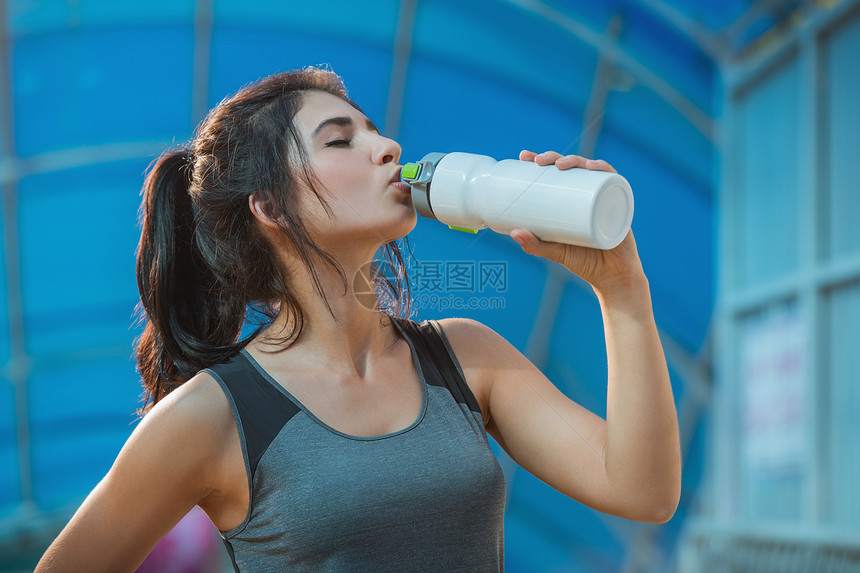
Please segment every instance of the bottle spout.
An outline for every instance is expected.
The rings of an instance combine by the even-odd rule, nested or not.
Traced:
[[[435,168],[438,163],[446,154],[442,153],[428,153],[421,161],[405,164],[401,170],[401,181],[411,186],[413,204],[417,212],[424,217],[438,220],[433,211],[430,201],[430,188]]]
[[[419,176],[421,169],[421,164],[417,163],[408,163],[402,166],[401,173],[401,181],[405,183],[409,184],[413,181]]]

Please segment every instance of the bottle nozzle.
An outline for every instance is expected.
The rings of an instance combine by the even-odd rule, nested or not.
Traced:
[[[410,183],[419,177],[421,169],[421,165],[417,163],[407,163],[402,167],[401,172],[401,180],[406,183]]]
[[[432,219],[436,219],[429,201],[429,190],[436,164],[447,154],[444,153],[429,153],[419,162],[408,163],[402,166],[401,171],[401,181],[406,184],[410,185],[412,192],[412,199],[416,210],[420,215]]]

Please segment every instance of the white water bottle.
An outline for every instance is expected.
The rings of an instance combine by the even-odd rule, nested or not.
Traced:
[[[420,162],[403,165],[400,179],[411,186],[413,203],[418,213],[425,217],[436,219],[455,229],[471,232],[486,228],[505,235],[515,228],[527,229],[543,240],[611,250],[624,239],[631,225],[634,205],[632,191],[626,179],[614,173],[577,168],[562,170],[553,165],[540,166],[533,162],[508,159],[499,161],[488,156],[466,153],[429,153]]]

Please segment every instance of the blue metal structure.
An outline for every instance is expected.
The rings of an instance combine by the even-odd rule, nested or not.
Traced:
[[[555,150],[606,159],[631,181],[637,201],[633,227],[651,286],[655,311],[668,356],[681,419],[685,461],[684,496],[677,516],[665,526],[644,526],[599,514],[555,492],[501,456],[508,476],[507,563],[509,571],[658,571],[672,566],[678,535],[701,478],[703,412],[709,387],[709,329],[714,297],[714,214],[720,103],[720,69],[812,3],[788,0],[604,0],[396,0],[304,2],[214,0],[12,0],[0,3],[0,153],[3,252],[0,309],[0,548],[56,527],[99,480],[132,429],[140,391],[131,357],[137,295],[134,272],[139,192],[146,166],[169,144],[187,140],[209,107],[252,80],[285,69],[325,63],[343,77],[351,95],[386,134],[400,141],[407,161],[433,151],[462,151],[514,158],[520,149]],[[485,231],[472,237],[422,219],[412,236],[417,319],[461,315],[484,321],[529,355],[564,392],[602,416],[605,412],[605,362],[599,309],[587,285],[522,252],[510,238]],[[424,281],[426,269],[467,269],[481,262],[500,262],[505,281],[452,288]],[[442,308],[470,303],[476,308]]]

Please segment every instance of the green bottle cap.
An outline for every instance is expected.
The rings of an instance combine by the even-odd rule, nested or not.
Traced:
[[[420,165],[416,163],[408,163],[402,167],[401,174],[401,179],[414,179],[418,176],[420,169]]]
[[[463,227],[459,227],[451,225],[447,226],[451,229],[465,232],[475,234],[478,232],[477,230]]]

